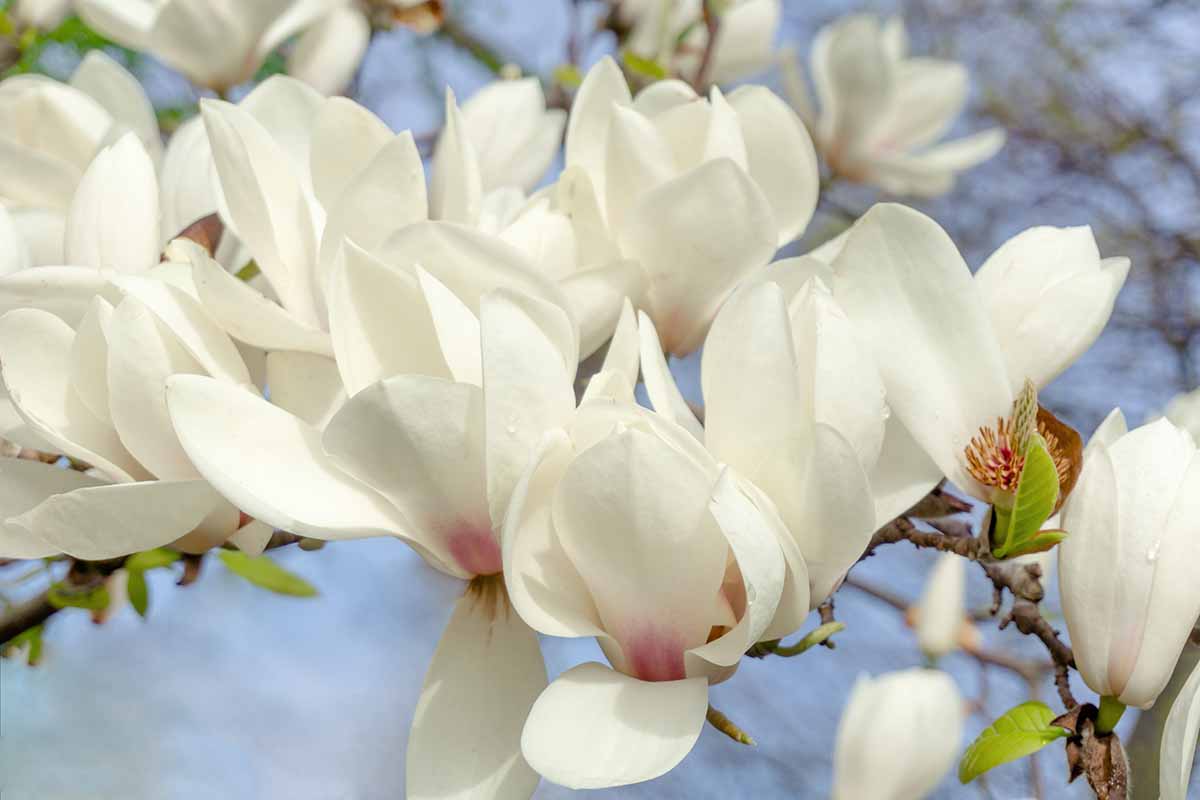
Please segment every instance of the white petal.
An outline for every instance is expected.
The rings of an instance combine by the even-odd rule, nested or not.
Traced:
[[[389,267],[348,242],[331,278],[329,297],[330,334],[337,363],[348,394],[352,396],[381,378],[406,373],[450,377],[451,373],[442,354],[429,308],[415,276]]]
[[[440,345],[440,350],[455,381],[482,386],[482,362],[480,338],[480,321],[472,311],[440,281],[418,264],[416,270],[419,284]]]
[[[59,451],[98,467],[117,480],[130,480],[148,477],[147,473],[127,451],[108,422],[100,420],[86,407],[69,384],[71,346],[74,334],[62,321],[46,312],[30,309],[12,311],[0,318],[0,370],[14,406],[36,433]]]
[[[90,268],[44,266],[0,277],[0,312],[30,308],[42,310],[61,318],[69,325],[76,325],[82,319],[95,296],[102,295],[110,302],[119,302],[120,294],[109,285],[109,276]]]
[[[806,228],[816,206],[819,181],[819,170],[813,143],[801,120],[783,101],[765,87],[747,86],[738,89],[729,96],[729,101],[737,114],[746,148],[748,173],[771,203],[779,230],[778,242],[780,246],[798,238]]]
[[[144,38],[149,32],[153,24],[155,13],[155,6],[145,0],[78,0],[76,7],[78,12],[87,24],[103,35],[130,48],[144,48]]]
[[[71,348],[70,365],[70,383],[82,402],[98,419],[105,420],[110,419],[109,395],[107,366],[108,356],[108,332],[113,313],[113,306],[100,297],[96,297],[79,326]]]
[[[777,237],[772,211],[765,197],[745,172],[729,160],[719,159],[707,163],[644,194],[620,234],[622,253],[639,261],[650,277],[649,301],[667,353],[684,356],[699,345],[720,304],[743,278],[766,264],[775,250]],[[706,199],[716,196],[723,198],[718,207]]]
[[[435,150],[429,202],[431,218],[473,225],[478,219],[483,188],[478,156],[465,129],[465,123],[455,101],[453,90],[447,87],[445,105],[445,122]]]
[[[112,115],[120,129],[128,129],[136,134],[154,163],[158,163],[162,159],[163,149],[161,135],[154,109],[137,79],[102,50],[90,50],[71,77],[68,84],[93,98]]]
[[[65,235],[65,219],[59,212],[49,209],[12,209],[8,211],[15,233],[19,237],[18,256],[28,255],[29,262],[19,261],[17,266],[45,266],[64,263],[63,242]]]
[[[655,411],[684,428],[699,441],[704,441],[704,430],[679,389],[669,369],[658,334],[652,321],[645,313],[638,311],[638,328],[640,340],[640,363],[647,394]]]
[[[215,194],[215,167],[203,119],[197,115],[181,125],[171,136],[163,159],[159,178],[162,219],[161,228],[165,238],[170,239],[198,220],[217,211],[218,203]],[[226,231],[225,239],[232,231]]]
[[[707,681],[701,677],[667,682],[646,682],[621,674],[593,661],[570,669],[554,681],[540,696],[530,712],[521,739],[522,752],[532,767],[551,781],[575,789],[607,788],[650,780],[672,769],[690,752],[700,734],[707,710]]]
[[[642,195],[675,175],[674,158],[667,142],[648,119],[629,107],[615,105],[609,125],[605,155],[606,212],[609,226],[614,230],[619,230],[626,217],[636,206]]]
[[[637,319],[632,303],[626,298],[623,303],[619,320],[608,347],[602,366],[603,372],[614,372],[623,376],[631,387],[637,384],[640,366],[640,353],[641,341]]]
[[[305,324],[316,326],[318,320],[312,282],[316,251],[314,223],[308,201],[287,157],[261,124],[244,109],[218,101],[204,100],[201,105],[222,189],[240,239],[249,247],[262,271],[286,308]]]
[[[159,256],[159,220],[158,187],[154,164],[135,135],[126,133],[115,145],[100,152],[84,174],[71,205],[67,220],[65,250],[67,260],[75,265],[140,273],[157,263]]]
[[[153,481],[86,487],[52,496],[13,523],[26,527],[34,534],[60,551],[77,558],[88,560],[103,560],[166,545],[179,539],[197,527],[222,500],[208,484],[201,480],[186,481]]]
[[[514,490],[501,538],[504,577],[512,604],[521,617],[537,630],[547,635],[567,637],[599,636],[603,633],[597,610],[588,589],[558,540],[551,517],[554,489],[575,452],[570,440],[561,430],[546,435]]]
[[[629,105],[632,100],[627,83],[620,69],[610,56],[604,56],[590,68],[575,96],[567,126],[565,146],[565,167],[581,167],[591,180],[602,207],[606,196],[604,183],[608,128],[613,105]]]
[[[952,241],[936,223],[918,212],[897,205],[877,204],[857,223],[835,265],[835,295],[873,354],[887,390],[889,406],[948,477],[967,491],[975,484],[965,469],[964,449],[982,426],[1010,413],[1012,394],[1004,360],[973,279]]]
[[[472,95],[462,108],[462,115],[473,144],[479,156],[484,190],[514,185],[526,191],[531,191],[549,168],[558,152],[566,122],[566,114],[558,109],[547,111],[540,81],[534,77],[496,81]]]
[[[552,515],[561,544],[590,590],[607,631],[617,642],[628,672],[650,679],[668,680],[684,677],[684,651],[705,643],[715,618],[716,600],[725,573],[728,545],[707,509],[712,482],[699,464],[651,434],[634,428],[613,433],[578,455],[568,468],[558,487]]]
[[[548,303],[510,292],[498,291],[484,297],[481,308],[480,329],[483,363],[488,497],[493,520],[502,522],[515,486],[546,431],[566,426],[575,411],[574,379],[577,359],[571,321],[561,309]]]
[[[1176,697],[1172,705],[1163,728],[1159,757],[1159,786],[1160,800],[1186,800],[1197,746],[1197,737],[1200,732],[1200,667],[1194,669]]]
[[[406,796],[412,800],[442,800],[449,797],[506,800],[528,800],[540,779],[521,755],[521,731],[530,708],[548,683],[537,636],[508,606],[502,583],[493,588],[501,594],[492,604],[472,586],[457,603],[432,659],[413,718],[406,758]]]
[[[332,356],[333,351],[329,335],[320,329],[308,326],[242,280],[231,274],[199,248],[191,248],[189,256],[197,292],[205,309],[228,334],[239,341],[266,350],[293,350]]]
[[[782,0],[744,0],[731,6],[723,13],[714,50],[710,78],[716,83],[725,83],[743,78],[766,69],[769,65],[782,13]]]
[[[177,435],[194,466],[235,506],[251,516],[283,530],[315,538],[331,539],[398,534],[405,523],[382,497],[340,470],[322,449],[319,430],[241,388],[200,376],[176,376],[167,383],[167,403]]]
[[[333,96],[322,104],[315,119],[310,148],[310,169],[315,196],[327,210],[333,207],[354,178],[359,175],[376,156],[395,136],[387,124],[365,107],[347,98]]]
[[[338,7],[312,25],[299,39],[287,57],[287,73],[306,82],[324,94],[331,95],[344,90],[351,84],[370,43],[371,33],[370,25],[364,14],[352,7]]]
[[[923,653],[932,658],[940,658],[958,649],[959,636],[966,618],[965,598],[966,586],[965,560],[952,553],[942,553],[930,573],[918,607],[916,627],[917,642]]]
[[[621,306],[630,298],[641,298],[646,286],[646,273],[636,261],[617,261],[608,265],[580,271],[568,277],[560,283],[574,317],[580,322],[580,356],[585,358],[593,354],[611,335],[619,319]]]
[[[886,424],[883,444],[878,459],[869,472],[871,491],[875,498],[876,518],[877,524],[882,525],[896,518],[915,504],[938,484],[943,476],[941,470],[930,458],[895,415],[890,415]]]
[[[329,357],[303,352],[276,351],[268,354],[266,360],[267,380],[271,402],[303,420],[317,429],[323,429],[332,416],[346,400],[346,395],[336,363]]]
[[[101,481],[74,470],[61,468],[38,461],[3,457],[0,461],[0,523],[23,515],[54,495],[85,487],[100,485]],[[57,554],[59,550],[21,525],[0,524],[0,557],[23,559],[41,558]]]
[[[481,392],[477,387],[424,376],[400,374],[360,391],[330,420],[322,440],[326,451],[341,468],[378,492],[400,510],[410,523],[405,529],[423,554],[432,554],[434,566],[461,577],[500,572],[501,556],[487,505],[484,453],[484,412]]]

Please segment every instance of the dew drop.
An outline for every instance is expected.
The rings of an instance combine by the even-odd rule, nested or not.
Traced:
[[[1150,563],[1154,563],[1158,560],[1161,542],[1157,541],[1146,551],[1146,560]]]

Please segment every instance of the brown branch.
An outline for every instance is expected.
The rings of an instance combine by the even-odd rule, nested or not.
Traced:
[[[707,38],[692,83],[694,89],[699,93],[705,93],[710,83],[710,76],[717,40],[720,30],[720,15],[713,12],[709,2],[705,0],[703,4],[703,21],[707,34]]]

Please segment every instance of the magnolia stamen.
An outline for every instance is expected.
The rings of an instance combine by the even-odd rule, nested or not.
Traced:
[[[998,418],[995,427],[984,426],[965,450],[969,474],[982,484],[1009,493],[1016,493],[1025,460],[1024,455],[1018,451],[1014,437],[1014,421],[1010,418]],[[1060,486],[1064,485],[1070,475],[1071,465],[1057,438],[1043,423],[1039,422],[1037,428],[1054,463]]]

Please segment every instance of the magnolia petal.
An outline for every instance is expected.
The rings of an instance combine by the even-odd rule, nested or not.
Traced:
[[[1078,669],[1088,686],[1102,695],[1113,695],[1122,688],[1113,685],[1110,676],[1110,653],[1114,644],[1111,633],[1117,597],[1111,577],[1095,565],[1110,563],[1120,538],[1118,514],[1116,473],[1108,448],[1101,444],[1090,448],[1081,475],[1061,514],[1062,527],[1070,533],[1086,531],[1086,535],[1069,535],[1058,547],[1058,566],[1061,603]]]
[[[36,259],[44,248],[43,243],[28,241],[26,235],[26,225],[19,225],[14,219],[14,215],[4,208],[0,208],[0,276],[8,275],[28,268],[32,266],[47,263]]]
[[[461,577],[500,572],[501,565],[487,504],[484,446],[484,413],[482,392],[474,386],[418,375],[398,375],[372,385],[353,396],[329,422],[322,440],[326,451],[341,468],[387,498],[411,523],[407,530],[423,551],[432,552],[435,566]]]
[[[721,84],[741,79],[766,69],[769,65],[783,10],[782,0],[743,0],[728,7],[721,17],[721,23],[714,46],[710,76],[711,80]]]
[[[670,370],[657,332],[651,319],[643,312],[638,311],[638,328],[640,340],[639,354],[642,374],[649,399],[656,412],[671,420],[689,432],[699,441],[704,441],[705,434],[704,429],[679,389]]]
[[[478,155],[470,141],[462,115],[456,103],[453,91],[447,86],[445,102],[445,121],[435,149],[429,200],[430,216],[435,219],[471,225],[478,221],[483,187]]]
[[[631,302],[626,298],[623,303],[619,319],[605,355],[601,371],[620,374],[632,388],[637,384],[640,366],[640,353],[641,341],[636,313]]]
[[[604,181],[608,131],[613,105],[626,106],[632,102],[630,91],[620,68],[612,58],[606,55],[590,68],[574,97],[565,140],[565,164],[567,168],[580,167],[590,178],[603,209],[606,193]]]
[[[570,669],[550,684],[533,705],[521,736],[521,749],[530,766],[551,781],[575,789],[596,789],[641,782],[660,776],[678,764],[691,751],[703,728],[708,704],[707,679],[694,678],[665,682],[647,682],[616,672],[599,663],[589,662]]]
[[[819,168],[813,143],[801,120],[782,100],[765,87],[745,86],[730,94],[729,102],[737,114],[746,148],[747,170],[771,204],[779,230],[777,243],[781,246],[800,237],[816,209],[819,180]]]
[[[225,200],[239,237],[249,247],[262,271],[284,306],[304,324],[316,326],[318,320],[311,274],[316,252],[314,222],[307,197],[288,157],[259,121],[243,108],[218,101],[204,100],[201,106]]]
[[[580,322],[580,357],[585,358],[595,353],[611,335],[619,319],[622,305],[631,297],[641,297],[646,287],[646,273],[636,261],[618,261],[608,265],[577,272],[563,280],[560,285],[574,317]]]
[[[643,430],[629,428],[612,433],[577,456],[564,473],[554,498],[553,519],[561,544],[591,592],[607,632],[617,640],[629,671],[655,680],[683,676],[683,651],[705,643],[715,617],[715,600],[725,572],[728,546],[707,509],[712,482],[698,462]],[[713,598],[713,606],[697,601],[702,598]],[[679,559],[682,552],[689,553],[685,563]]]
[[[34,309],[20,309],[0,317],[0,371],[14,407],[35,433],[58,451],[98,467],[114,479],[126,481],[150,476],[126,450],[112,427],[89,411],[68,383],[73,331],[56,316]]]
[[[812,388],[802,387],[796,376],[798,368],[788,316],[781,288],[773,282],[745,286],[730,298],[717,316],[706,340],[701,372],[705,409],[704,441],[717,460],[733,465],[751,480],[757,482],[764,449],[773,449],[781,438],[804,435],[814,420]]]
[[[960,139],[940,144],[914,155],[904,154],[875,159],[870,165],[871,179],[893,194],[933,197],[950,191],[953,187],[958,173],[989,159],[1003,147],[1005,135],[1001,129],[991,129]]]
[[[858,221],[835,263],[835,296],[855,326],[861,340],[872,353],[885,385],[889,407],[947,476],[968,491],[975,485],[965,468],[965,448],[983,425],[990,425],[1010,412],[1013,396],[1003,356],[970,273],[950,238],[934,221],[916,211],[894,204],[879,204]]]
[[[429,307],[415,275],[391,268],[351,243],[347,243],[331,277],[329,296],[329,316],[332,347],[348,395],[352,396],[380,379],[397,374],[420,374],[449,378],[451,373],[443,355]]]
[[[498,291],[483,297],[480,322],[485,400],[485,418],[488,497],[492,520],[503,521],[514,488],[546,431],[564,427],[575,412],[574,378],[577,362],[571,321],[563,310],[551,304],[511,292]]]
[[[1200,666],[1193,670],[1176,697],[1169,712],[1163,729],[1159,754],[1159,800],[1186,800],[1197,746],[1197,737],[1200,732]]]
[[[112,146],[100,152],[82,177],[67,216],[64,256],[74,265],[128,272],[142,272],[158,262],[160,242],[159,223],[158,184],[154,164],[135,134],[126,134]]]
[[[215,168],[206,130],[202,117],[196,116],[183,123],[171,136],[163,159],[159,177],[162,220],[161,228],[165,238],[169,240],[195,222],[217,211],[218,203],[215,193]],[[233,236],[228,229],[222,239]]]
[[[102,481],[75,470],[61,468],[38,461],[3,457],[0,461],[0,524],[0,557],[22,559],[44,558],[59,553],[58,549],[19,524],[7,524],[7,520],[24,515],[52,496],[81,488],[102,485]]]
[[[380,495],[343,472],[322,449],[320,432],[298,418],[239,387],[201,376],[175,376],[167,382],[167,404],[179,440],[195,467],[224,496],[240,510],[277,528],[318,539],[338,539],[400,534],[405,528],[405,522]]]
[[[151,3],[140,0],[133,2],[126,0],[77,0],[76,10],[89,26],[104,36],[131,48],[143,49],[145,38],[153,26],[156,8]]]
[[[412,800],[440,800],[447,797],[507,800],[528,800],[540,779],[521,754],[521,733],[527,714],[547,684],[546,672],[536,634],[509,608],[502,584],[480,586],[472,585],[458,602],[431,661],[413,718],[406,758],[406,796]]]
[[[126,448],[151,472],[161,479],[186,480],[199,477],[177,440],[166,407],[164,386],[168,377],[177,374],[206,374],[202,365],[187,352],[180,342],[144,304],[131,297],[123,301],[113,314],[108,333],[107,368],[112,423]]]
[[[333,415],[345,403],[346,395],[337,366],[333,359],[325,356],[302,352],[276,351],[268,354],[266,358],[266,370],[271,402],[303,420],[314,428],[323,429]]]
[[[940,482],[943,476],[941,470],[930,458],[895,415],[890,415],[885,425],[884,438],[878,459],[869,472],[870,487],[875,500],[876,520],[879,525],[883,525],[897,518],[914,505]]]
[[[633,109],[651,118],[678,106],[686,104],[698,99],[696,91],[685,81],[678,79],[666,79],[650,83],[639,91],[633,101]]]
[[[137,79],[102,50],[90,50],[85,56],[69,80],[70,85],[90,96],[109,112],[118,125],[135,133],[153,162],[160,163],[163,153],[162,137],[153,106]]]
[[[205,309],[228,335],[239,341],[268,351],[293,350],[328,356],[334,355],[329,335],[318,328],[308,326],[248,284],[228,272],[218,263],[197,247],[188,249],[198,296]]]
[[[330,210],[321,245],[319,276],[322,287],[343,240],[349,240],[365,250],[372,251],[384,242],[391,232],[427,218],[428,210],[424,171],[412,134],[406,130],[386,144],[357,176],[351,180]]]
[[[204,480],[153,481],[84,487],[52,496],[13,522],[26,528],[60,552],[83,560],[104,560],[166,545],[177,540],[197,527],[222,500]]]
[[[606,213],[609,226],[614,230],[619,230],[627,214],[631,212],[642,195],[670,178],[675,173],[674,159],[669,145],[650,120],[629,107],[617,105],[613,107],[608,131],[605,154]]]
[[[258,520],[254,520],[241,527],[229,537],[229,541],[243,552],[252,557],[256,557],[263,554],[274,532],[272,527]]]
[[[961,633],[966,617],[966,561],[957,555],[952,553],[942,553],[929,574],[918,608],[916,627],[916,638],[921,651],[928,656],[937,659],[958,649]]]
[[[611,237],[609,228],[593,180],[583,167],[567,167],[559,176],[553,188],[553,203],[555,209],[570,219],[576,240],[576,268],[584,269],[620,259],[620,253]]]
[[[709,509],[729,544],[745,586],[746,608],[738,624],[722,636],[688,652],[689,661],[696,656],[714,665],[728,667],[736,666],[748,648],[760,639],[775,617],[785,584],[786,569],[776,532],[754,503],[739,487],[734,473],[726,467],[714,488],[709,503]],[[688,675],[698,673],[689,666]]]
[[[623,254],[640,262],[649,275],[649,302],[667,353],[682,357],[698,347],[718,307],[743,278],[766,265],[776,248],[777,234],[771,208],[762,193],[746,173],[726,158],[709,162],[642,195],[619,236]],[[704,198],[722,197],[720,205],[714,205]]]
[[[108,332],[113,314],[113,307],[102,298],[96,296],[80,324],[71,347],[70,362],[70,383],[82,402],[98,419],[105,420],[110,418],[108,375],[107,371],[108,349]]]
[[[154,314],[177,339],[180,345],[211,375],[233,383],[251,384],[248,370],[235,345],[214,321],[197,299],[185,291],[164,281],[132,276],[115,278],[113,282],[129,297],[135,298]]]
[[[477,386],[482,386],[482,362],[480,336],[480,320],[460,299],[435,277],[418,265],[416,269],[419,285],[430,315],[441,351],[452,376],[456,381]]]
[[[551,517],[554,492],[560,478],[575,453],[569,437],[562,431],[550,431],[543,439],[529,466],[514,488],[501,539],[504,576],[511,602],[521,617],[539,632],[549,635],[567,637],[599,636],[603,634],[597,610],[586,586],[558,540]]]
[[[547,112],[541,82],[535,76],[511,80],[503,80],[490,83],[470,97],[462,108],[462,116],[474,147],[479,156],[484,191],[506,186],[515,186],[529,192],[547,171],[557,154],[566,122],[566,115],[560,108]]]
[[[371,111],[350,99],[342,97],[331,97],[322,104],[315,119],[312,134],[309,164],[314,192],[319,201],[327,210],[335,207],[339,199],[355,177],[361,175],[370,162],[395,136],[387,124]]]
[[[343,6],[336,8],[308,28],[299,38],[287,58],[287,73],[307,83],[324,94],[331,95],[348,89],[370,44],[371,26],[365,15],[354,7]]]

